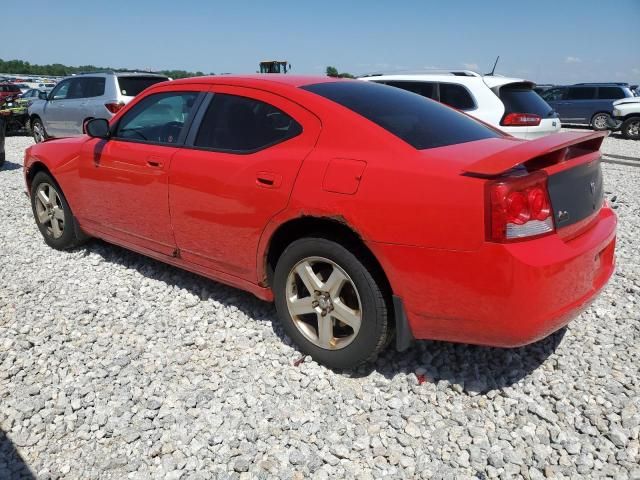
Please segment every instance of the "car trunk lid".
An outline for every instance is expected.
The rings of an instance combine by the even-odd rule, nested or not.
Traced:
[[[464,167],[464,174],[489,179],[512,176],[521,176],[541,170],[547,174],[548,191],[553,211],[554,223],[559,234],[564,237],[573,237],[586,229],[603,204],[604,193],[600,160],[600,148],[606,133],[598,132],[587,134],[576,132],[567,132],[529,141],[516,143],[512,146],[485,157]]]

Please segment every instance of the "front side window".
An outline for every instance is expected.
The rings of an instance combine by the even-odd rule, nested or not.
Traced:
[[[439,87],[439,101],[454,108],[461,110],[473,110],[476,106],[474,101],[468,90],[462,85],[446,83],[441,83]]]
[[[52,91],[51,100],[57,100],[66,99],[67,97],[70,86],[70,80],[66,80],[59,83],[56,88]]]
[[[595,98],[596,94],[596,87],[572,87],[568,89],[567,100],[590,100]]]
[[[491,138],[500,138],[501,134],[464,114],[403,90],[371,82],[357,81],[338,81],[307,85],[300,88],[316,94],[349,109],[386,130],[417,149],[427,149]]]
[[[216,93],[207,109],[193,146],[215,150],[243,153],[253,152],[276,144],[298,135],[302,130],[301,126],[287,114],[273,106],[258,100],[234,95]]]
[[[192,112],[198,92],[172,92],[168,93],[160,93],[148,96],[126,113],[118,123],[114,137],[121,139],[164,144],[173,144],[177,143]]]

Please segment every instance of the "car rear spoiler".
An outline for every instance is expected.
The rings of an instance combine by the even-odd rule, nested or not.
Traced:
[[[604,139],[608,132],[592,132],[587,134],[580,132],[564,132],[546,136],[538,139],[519,142],[513,146],[484,158],[464,168],[464,173],[471,176],[492,177],[502,174],[518,166],[524,165],[530,170],[535,170],[583,155],[598,152]]]

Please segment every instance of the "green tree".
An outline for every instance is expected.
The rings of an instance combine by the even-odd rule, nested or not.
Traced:
[[[326,75],[330,77],[337,77],[339,76],[339,72],[338,71],[335,67],[331,66],[327,66],[326,69]]]

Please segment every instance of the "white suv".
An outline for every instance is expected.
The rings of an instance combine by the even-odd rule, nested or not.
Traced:
[[[460,110],[480,120],[519,138],[532,139],[558,132],[562,126],[556,113],[533,89],[534,83],[526,80],[490,75],[483,75],[467,70],[440,73],[377,75],[361,77],[360,80],[376,82],[404,89],[443,103]]]
[[[35,141],[39,142],[52,137],[66,137],[83,135],[86,121],[95,118],[110,119],[127,103],[149,86],[170,79],[165,76],[147,73],[119,72],[97,72],[77,75],[61,80],[45,99],[33,102],[28,108],[29,122]]]

